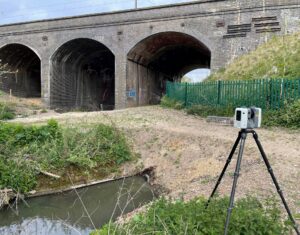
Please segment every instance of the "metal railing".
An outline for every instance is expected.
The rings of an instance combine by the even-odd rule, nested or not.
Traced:
[[[186,106],[199,105],[224,107],[229,106],[235,107],[240,106],[256,106],[265,109],[280,109],[287,103],[291,102],[300,98],[300,79],[291,80],[287,79],[259,79],[261,80],[219,81],[206,82],[193,84],[187,83],[179,83],[167,82],[166,94],[168,98],[176,100],[183,103]]]

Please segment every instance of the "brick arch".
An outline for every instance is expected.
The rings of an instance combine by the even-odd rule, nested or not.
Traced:
[[[18,97],[30,98],[41,97],[41,60],[39,54],[34,50],[30,47],[25,44],[21,43],[8,43],[1,46],[0,51],[0,59],[2,64],[5,65],[5,71],[0,77],[1,80],[0,85],[0,89],[5,92],[10,93]]]
[[[50,91],[51,95],[50,104],[51,108],[60,108],[65,109],[80,108],[88,110],[113,109],[115,100],[114,94],[115,78],[115,57],[111,50],[98,41],[87,38],[76,38],[66,42],[59,47],[51,57],[51,72]]]
[[[206,37],[208,36],[203,35],[201,32],[193,30],[189,30],[185,29],[181,31],[182,30],[178,30],[178,27],[173,29],[167,30],[156,30],[155,32],[151,33],[144,31],[146,32],[141,32],[138,37],[133,38],[135,39],[131,39],[128,45],[126,54],[127,53],[128,54],[136,45],[144,40],[153,36],[165,33],[176,33],[185,35],[189,36],[193,38],[204,45],[208,50],[212,52],[213,50],[213,43]]]
[[[64,38],[58,41],[56,41],[56,44],[51,47],[50,48],[50,60],[51,62],[52,58],[55,54],[62,46],[71,41],[79,39],[86,40],[84,39],[94,41],[99,43],[106,47],[108,49],[115,55],[116,53],[115,51],[116,49],[110,46],[108,42],[104,40],[102,40],[96,37],[89,37],[89,35],[85,35],[87,36],[81,37],[76,36]]]
[[[140,105],[154,104],[159,102],[161,97],[164,95],[166,86],[166,81],[179,81],[186,72],[199,68],[210,68],[211,52],[207,46],[196,38],[188,34],[174,31],[167,31],[153,34],[139,41],[127,54],[127,74],[131,76],[128,80],[127,86],[127,90],[134,89],[137,91],[135,100],[129,98],[129,104],[133,106]]]

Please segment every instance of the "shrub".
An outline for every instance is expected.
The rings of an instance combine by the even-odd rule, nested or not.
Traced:
[[[227,209],[229,202],[229,198],[219,198],[212,200],[207,209],[205,209],[206,202],[205,198],[195,199],[189,202],[178,201],[174,202],[161,198],[150,206],[146,213],[140,213],[136,215],[128,222],[122,225],[111,223],[104,226],[101,230],[90,233],[96,235],[119,234],[117,235],[128,234],[189,234],[218,235],[223,233]],[[288,234],[292,227],[289,223],[281,221],[280,210],[276,207],[276,203],[271,199],[263,205],[255,198],[249,197],[236,201],[235,207],[232,213],[229,230],[229,234],[246,234],[277,235]]]
[[[19,124],[0,123],[0,143],[3,144],[7,143],[13,146],[23,146],[28,145],[33,143],[37,143],[41,144],[47,141],[54,139],[61,139],[62,135],[61,130],[55,120],[50,120],[47,125],[43,126],[31,126],[27,127]]]
[[[289,104],[286,104],[285,108],[284,108],[280,110],[274,110],[266,111],[263,115],[263,124],[267,126],[280,126],[288,128],[295,129],[300,128],[300,100],[295,101]]]
[[[71,166],[71,165],[84,170],[89,170],[95,167],[103,168],[106,172],[131,159],[131,153],[126,141],[124,135],[114,128],[100,124],[87,128],[61,128],[55,120],[50,120],[47,125],[41,126],[25,126],[16,124],[0,123],[0,189],[5,187],[13,189],[20,192],[27,192],[33,189],[37,183],[37,178],[40,170],[52,170],[56,172]]]
[[[100,124],[95,127],[91,129],[86,132],[80,132],[73,129],[68,129],[65,133],[65,142],[68,156],[67,161],[71,163],[80,167],[86,167],[90,168],[100,164],[103,166],[115,165],[119,165],[126,161],[130,160],[131,156],[130,150],[123,135],[115,130],[111,127]]]
[[[163,97],[162,97],[160,105],[163,107],[168,108],[172,108],[178,110],[180,110],[184,108],[184,106],[183,102],[180,102],[173,99],[171,99],[166,96],[165,96]]]

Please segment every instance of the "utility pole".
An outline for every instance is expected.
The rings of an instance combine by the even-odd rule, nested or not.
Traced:
[[[139,8],[138,7],[138,0],[135,0],[135,9]]]

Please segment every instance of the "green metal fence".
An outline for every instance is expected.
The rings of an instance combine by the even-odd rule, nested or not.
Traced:
[[[166,93],[167,97],[182,102],[186,106],[196,105],[219,106],[223,107],[228,106],[236,107],[239,106],[256,106],[265,109],[278,109],[283,107],[287,103],[300,98],[300,79],[293,80],[281,79],[262,79],[260,80],[234,81],[218,81],[198,83],[194,84],[184,83],[177,83],[167,82]]]

